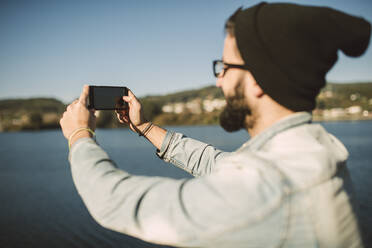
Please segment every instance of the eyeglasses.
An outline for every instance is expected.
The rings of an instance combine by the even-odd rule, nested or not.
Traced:
[[[213,63],[213,70],[215,77],[223,77],[228,69],[233,68],[235,68],[247,70],[247,66],[245,65],[240,65],[224,63],[222,60],[214,60]]]

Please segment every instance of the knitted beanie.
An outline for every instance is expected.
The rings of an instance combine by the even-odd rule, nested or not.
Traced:
[[[235,22],[235,34],[238,48],[242,56],[247,68],[251,72],[263,91],[280,104],[294,111],[312,111],[315,107],[315,99],[321,89],[325,84],[325,76],[338,59],[337,53],[339,49],[346,55],[354,57],[362,55],[369,45],[371,27],[370,23],[361,18],[355,17],[333,9],[324,7],[307,6],[285,3],[269,3],[264,2],[237,12]]]

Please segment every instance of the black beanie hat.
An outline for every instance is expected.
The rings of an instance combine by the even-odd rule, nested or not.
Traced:
[[[370,39],[371,25],[363,19],[356,17],[325,7],[304,6],[286,3],[268,3],[264,2],[244,10],[238,10],[235,16],[235,34],[238,48],[247,67],[263,90],[267,94],[280,104],[294,111],[312,111],[315,107],[315,99],[320,90],[325,84],[325,76],[337,60],[337,53],[338,49],[348,56],[356,57],[362,55],[367,48]]]

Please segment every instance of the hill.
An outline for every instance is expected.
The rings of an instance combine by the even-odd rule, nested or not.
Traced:
[[[165,95],[151,95],[140,98],[147,119],[151,120],[160,125],[186,125],[217,124],[220,112],[224,103],[222,90],[214,86],[208,86],[203,88],[177,92]],[[316,120],[362,119],[372,119],[372,82],[368,83],[347,83],[343,84],[335,83],[329,83],[322,90],[317,99],[317,108],[313,113]],[[56,99],[46,98],[34,98],[30,99],[12,99],[0,100],[0,131],[22,130],[31,129],[59,128],[59,120],[66,107],[62,102]],[[123,126],[116,119],[116,114],[112,111],[100,111],[97,120],[97,126],[101,128],[114,128]]]
[[[66,107],[61,101],[55,99],[49,98],[32,98],[30,99],[10,99],[0,100],[0,131],[7,131],[30,130],[44,129],[49,128],[56,128],[60,125],[58,123],[61,115],[64,111]]]
[[[190,125],[217,124],[222,106],[213,108],[208,108],[208,106],[217,104],[216,100],[223,101],[223,95],[222,90],[214,86],[208,86],[200,89],[182,91],[165,95],[155,96],[147,96],[140,98],[146,117],[151,120],[160,125]],[[372,113],[372,82],[366,82],[362,83],[328,83],[321,91],[317,99],[317,107],[314,113],[315,120],[323,121],[327,120],[368,119],[372,118],[371,116],[363,116],[363,113]],[[115,117],[105,111],[104,115],[106,121],[100,123],[100,127],[114,127],[118,126]],[[354,107],[351,111],[357,112],[352,114],[348,113],[350,107]],[[360,106],[359,110],[354,106]]]

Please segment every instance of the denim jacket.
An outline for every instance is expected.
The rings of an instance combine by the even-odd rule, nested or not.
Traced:
[[[131,175],[117,168],[115,164],[95,141],[89,138],[80,139],[72,147],[69,158],[74,182],[79,193],[93,218],[104,227],[154,243],[183,247],[233,247],[363,247],[356,215],[350,178],[346,165],[348,153],[343,144],[317,124],[311,124],[311,114],[303,111],[284,118],[247,142],[234,152],[223,152],[208,144],[186,137],[180,133],[168,132],[157,156],[196,176],[190,179],[177,179]]]

